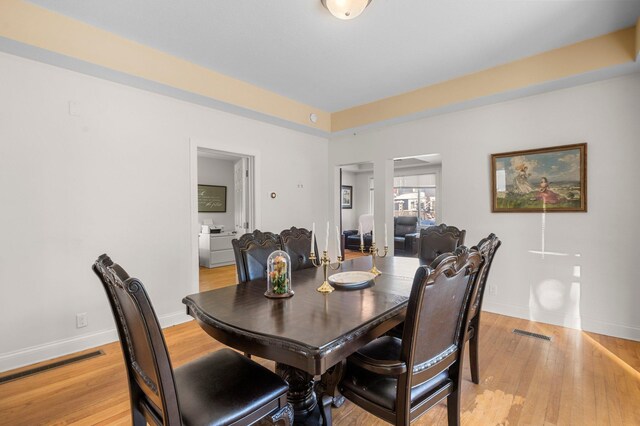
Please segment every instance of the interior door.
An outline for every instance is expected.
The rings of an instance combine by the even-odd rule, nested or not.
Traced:
[[[247,211],[249,206],[248,201],[249,190],[248,186],[249,178],[249,169],[248,158],[242,158],[234,164],[234,180],[235,196],[234,200],[235,214],[235,230],[237,234],[241,235],[248,232],[248,226],[249,228]]]

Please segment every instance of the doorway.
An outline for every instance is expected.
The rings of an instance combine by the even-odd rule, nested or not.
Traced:
[[[410,235],[419,233],[423,229],[441,222],[441,180],[442,162],[440,154],[427,154],[394,159],[393,198],[393,204],[394,228],[395,249],[396,255],[410,257],[417,255],[417,247],[416,240]]]
[[[361,225],[365,228],[361,231],[366,235],[370,234],[374,208],[374,168],[372,162],[363,162],[361,163],[347,164],[339,167],[340,178],[339,183],[340,203],[338,207],[340,215],[340,226],[343,237],[342,245],[344,259],[358,257],[363,255],[359,250],[359,236]]]
[[[230,285],[237,284],[235,261],[231,241],[253,228],[255,215],[254,167],[254,157],[249,155],[197,147],[196,171],[197,181],[196,195],[198,232],[198,291],[205,291]]]

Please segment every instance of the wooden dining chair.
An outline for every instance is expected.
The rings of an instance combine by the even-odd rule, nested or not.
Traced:
[[[340,386],[343,395],[360,407],[384,420],[397,425],[407,425],[447,397],[448,425],[460,425],[460,392],[461,376],[468,318],[468,304],[474,278],[483,261],[479,253],[461,249],[455,254],[445,256],[434,269],[427,267],[419,267],[415,275],[408,304],[402,339],[390,336],[383,336],[368,344],[348,358],[345,374]]]
[[[304,228],[291,227],[290,229],[283,230],[280,234],[283,250],[290,256],[291,262],[291,268],[293,272],[301,269],[313,268],[314,266],[310,258],[311,240],[312,236],[310,231]],[[314,245],[315,253],[318,254],[317,242],[315,240]]]
[[[448,253],[452,252],[459,246],[463,246],[466,233],[466,230],[461,230],[454,226],[448,226],[444,223],[436,226],[431,226],[420,231],[420,235],[418,239],[418,256],[422,264],[427,265],[431,264],[437,257],[444,253]]]
[[[235,259],[238,279],[238,283],[242,283],[261,278],[266,278],[267,258],[274,251],[283,249],[280,235],[269,232],[262,232],[258,230],[254,230],[254,232],[242,235],[239,239],[233,239],[232,243]]]
[[[480,379],[479,368],[479,345],[480,323],[481,310],[488,277],[495,254],[501,245],[501,241],[492,233],[483,239],[475,246],[471,249],[479,252],[484,257],[484,262],[477,275],[473,293],[471,299],[469,309],[469,323],[467,337],[469,344],[469,351],[471,375],[474,383],[479,384]]]
[[[113,313],[119,335],[127,373],[133,425],[140,426],[148,424],[169,426],[212,425],[247,425],[258,421],[289,426],[293,421],[293,410],[287,402],[288,385],[282,378],[258,364],[230,349],[224,349],[211,353],[173,370],[163,335],[156,315],[143,285],[139,280],[132,278],[106,255],[101,255],[92,267],[103,284]]]

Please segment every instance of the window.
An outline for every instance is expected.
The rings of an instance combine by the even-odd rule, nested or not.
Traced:
[[[419,220],[419,226],[424,227],[436,224],[436,174],[422,174],[420,175],[415,175],[394,177],[394,186],[393,190],[394,202],[394,217],[407,216],[418,216]]]

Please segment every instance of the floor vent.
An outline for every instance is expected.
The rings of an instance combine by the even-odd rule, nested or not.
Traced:
[[[550,336],[548,336],[531,332],[523,330],[517,329],[513,329],[513,333],[524,336],[531,337],[543,340],[550,341],[552,340]]]
[[[88,353],[63,360],[44,365],[5,376],[0,378],[0,384],[20,379],[25,377],[30,376],[74,363],[82,361],[104,355],[103,350],[99,350]]]

